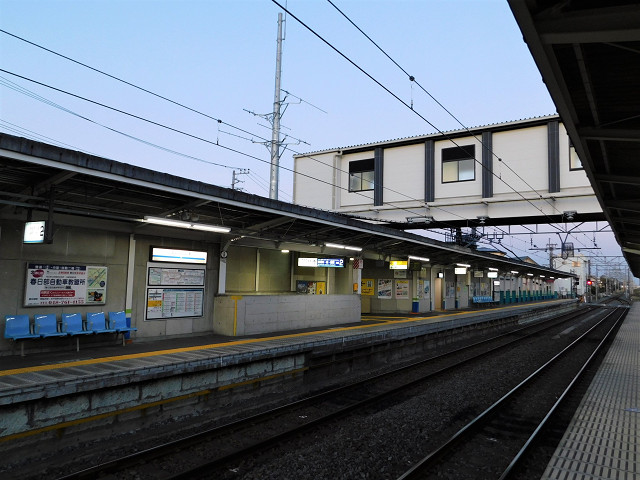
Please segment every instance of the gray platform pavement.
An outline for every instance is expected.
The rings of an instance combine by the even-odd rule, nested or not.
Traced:
[[[144,377],[158,371],[172,369],[178,374],[195,369],[208,368],[237,361],[303,351],[310,348],[316,348],[341,342],[365,343],[376,338],[408,337],[469,322],[478,322],[477,318],[489,319],[512,315],[514,311],[524,314],[576,304],[574,300],[556,300],[552,301],[508,305],[499,308],[454,310],[413,315],[406,314],[364,315],[363,321],[356,324],[300,330],[247,337],[232,337],[217,335],[210,335],[146,341],[135,341],[124,346],[114,339],[113,343],[75,351],[75,348],[61,351],[20,355],[0,356],[0,405],[17,400],[26,392],[40,391],[43,396],[59,394],[59,389],[74,383],[86,383],[79,388],[83,390],[103,385],[103,380],[111,381],[116,375],[125,376],[139,371]]]
[[[640,416],[640,304],[634,303],[561,441],[541,480],[640,480],[640,445],[639,438]]]

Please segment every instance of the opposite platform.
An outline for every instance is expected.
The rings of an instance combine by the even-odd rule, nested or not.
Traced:
[[[612,345],[591,384],[545,472],[541,480],[580,480],[584,479],[633,480],[640,478],[640,443],[638,437],[638,428],[640,424],[640,306],[636,302],[631,308]]]
[[[471,311],[455,311],[433,316],[406,316],[368,317],[362,324],[254,338],[218,338],[216,343],[202,343],[204,338],[188,338],[158,342],[148,342],[121,347],[57,354],[50,358],[45,354],[1,359],[3,368],[0,372],[0,443],[86,424],[135,412],[213,397],[238,386],[270,383],[302,378],[314,359],[329,355],[342,355],[373,347],[405,342],[412,343],[416,338],[453,329],[468,329],[487,322],[525,322],[557,315],[577,308],[574,300],[555,300],[545,302]]]

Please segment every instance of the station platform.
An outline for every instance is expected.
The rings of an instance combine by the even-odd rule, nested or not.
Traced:
[[[411,324],[421,325],[437,323],[460,319],[501,315],[499,312],[512,312],[534,310],[555,305],[575,304],[577,299],[561,299],[530,303],[512,304],[489,308],[473,308],[413,314],[392,313],[388,314],[362,314],[361,322],[350,324],[341,324],[335,327],[310,328],[276,333],[269,335],[254,335],[233,337],[214,334],[138,341],[135,337],[124,346],[117,341],[94,348],[75,350],[67,349],[54,352],[0,356],[0,399],[3,390],[9,387],[10,378],[25,374],[38,372],[41,376],[52,370],[67,370],[74,367],[128,361],[125,368],[133,367],[131,360],[202,351],[212,355],[223,355],[246,349],[259,350],[272,344],[284,342],[288,344],[305,343],[310,339],[315,342],[331,338],[342,338],[369,332],[392,330]]]
[[[631,308],[615,339],[546,469],[542,480],[605,479],[610,480],[632,480],[640,478],[640,305],[636,302]]]
[[[173,403],[206,399],[240,385],[250,385],[303,375],[308,368],[310,354],[347,351],[390,342],[404,342],[417,337],[452,329],[462,329],[486,322],[512,320],[520,324],[574,310],[578,303],[571,299],[511,305],[491,308],[404,315],[365,315],[359,324],[239,338],[214,335],[143,342],[134,341],[124,346],[114,340],[113,345],[85,350],[0,357],[0,450],[23,447],[31,443],[60,437],[118,417],[154,412]],[[639,378],[640,374],[640,306],[634,305],[581,407],[592,409],[576,414],[576,433],[567,432],[564,453],[557,453],[548,468],[548,479],[595,478],[638,478],[638,452],[637,429],[640,418]],[[600,476],[595,473],[597,467],[601,471],[608,465],[618,476]],[[587,475],[570,475],[583,465]]]

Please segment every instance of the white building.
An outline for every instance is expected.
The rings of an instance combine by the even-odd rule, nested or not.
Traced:
[[[565,272],[577,275],[577,285],[575,280],[571,278],[559,279],[555,281],[556,287],[556,291],[562,296],[570,295],[572,291],[579,296],[585,294],[587,281],[589,274],[589,257],[579,253],[575,255],[567,258],[557,257],[553,259],[553,268]]]
[[[294,203],[396,224],[401,228],[466,226],[514,223],[547,223],[571,220],[587,221],[604,219],[592,188],[559,117],[555,115],[475,128],[335,149],[294,156]]]

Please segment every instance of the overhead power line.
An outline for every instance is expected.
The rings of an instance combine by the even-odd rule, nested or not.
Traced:
[[[436,126],[421,114],[403,100],[343,53],[276,0],[271,1],[282,9],[315,36],[348,62],[388,93],[394,98],[446,138],[457,147],[461,147],[454,139]],[[474,156],[474,161],[509,188],[515,193],[537,210],[544,216],[550,220],[549,225],[561,231],[561,228],[553,225],[553,219],[539,207],[534,204],[532,200],[528,199],[518,190],[512,186],[494,172],[490,170],[484,165]],[[538,192],[505,162],[492,151],[492,155],[505,165],[510,171],[534,192],[538,195],[538,199],[541,199],[551,206],[554,210],[561,214],[560,210],[547,200]],[[408,76],[412,82],[416,79],[409,74],[365,33],[329,0],[328,0],[338,11],[377,47],[397,66]],[[423,90],[460,124],[471,133],[469,129],[463,124],[423,87],[419,85]],[[473,138],[483,143],[472,134]]]
[[[156,97],[164,100],[210,119],[215,120],[219,125],[222,124],[239,131],[256,137],[257,138],[263,138],[248,131],[223,121],[211,115],[210,115],[161,95],[122,79],[114,75],[108,73],[67,56],[59,53],[18,36],[4,30],[0,29],[0,32],[4,33],[22,41],[72,62],[125,84]],[[178,155],[211,164],[228,168],[237,168],[221,164],[217,164],[214,162],[210,162],[173,150],[152,143],[104,125],[70,111],[69,112],[79,117],[127,137],[165,151]],[[168,128],[177,132],[208,143],[214,143],[207,140],[190,134],[156,122],[146,119],[143,117],[131,114],[100,103],[79,96],[41,83],[34,81],[36,83],[41,85],[76,97],[116,111],[123,114],[132,116],[140,120],[152,123],[163,128]],[[235,152],[266,163],[264,160],[258,158],[220,144],[219,142],[215,142],[216,146]],[[284,167],[281,167],[284,169],[298,175],[305,176],[314,180],[326,183],[332,186],[337,187],[337,186],[330,183],[308,175],[301,174],[300,172],[296,172]],[[411,200],[421,203],[422,201],[411,197],[400,192],[398,192],[388,187],[383,187],[384,189],[401,195]],[[465,218],[452,212],[448,212],[445,208],[434,206],[429,207],[441,210],[449,214],[466,220]],[[414,210],[410,210],[388,203],[389,206],[414,214]],[[330,168],[336,168],[312,157],[307,155],[307,158],[310,158]],[[421,117],[434,128],[438,129],[425,118],[421,116]],[[242,138],[245,137],[227,132],[222,132]],[[66,110],[58,105],[53,104],[51,105],[61,109]],[[33,81],[29,78],[18,76],[28,81]],[[344,170],[338,169],[336,170],[346,173]],[[5,70],[8,74],[17,75],[14,74]],[[290,149],[294,153],[298,154],[300,153]],[[396,98],[403,103],[405,103],[397,97]],[[285,93],[295,96],[286,91]],[[448,226],[446,224],[441,222],[444,226]],[[392,61],[391,57],[387,55]],[[253,141],[252,139],[246,139]],[[347,189],[343,188],[341,189],[345,190]],[[436,102],[438,101],[434,98]]]

